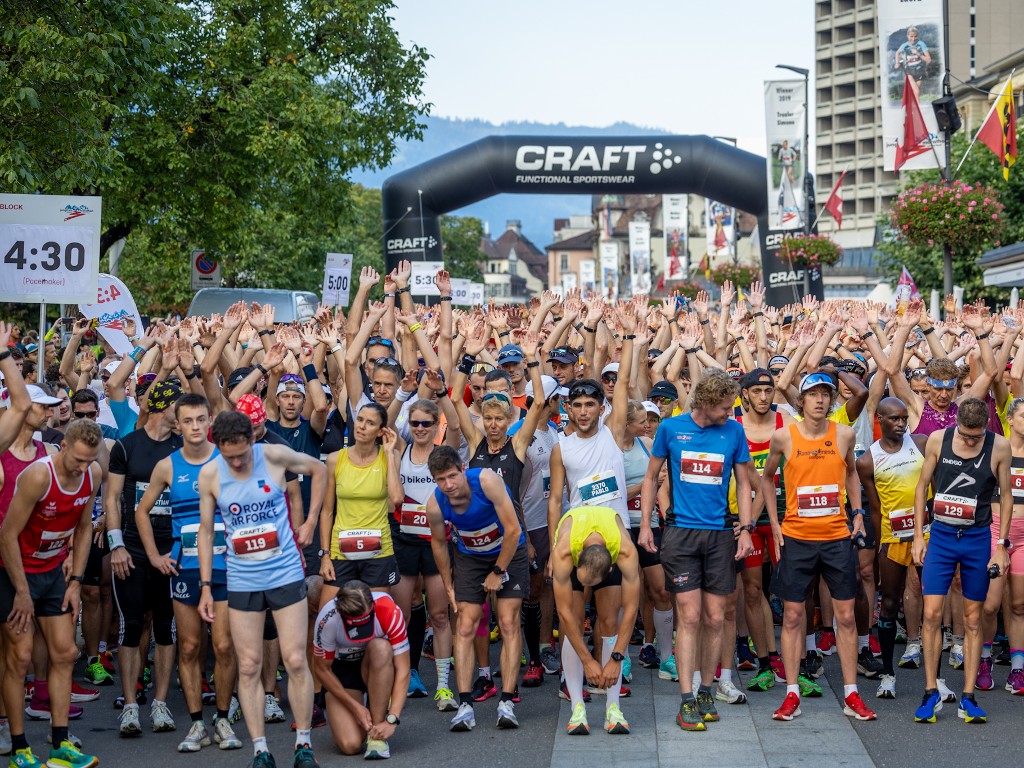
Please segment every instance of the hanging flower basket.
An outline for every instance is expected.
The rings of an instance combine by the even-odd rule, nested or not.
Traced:
[[[952,253],[977,253],[987,246],[999,246],[998,239],[1004,225],[1003,213],[1004,207],[994,189],[977,184],[973,185],[956,181],[948,185],[925,183],[904,191],[892,205],[890,210],[893,227],[898,237],[909,244],[917,247],[948,246]]]
[[[761,270],[759,266],[745,265],[723,264],[714,269],[711,274],[712,281],[717,285],[721,285],[727,280],[732,281],[734,285],[745,290],[755,281],[761,280]]]
[[[843,249],[828,236],[812,234],[808,235],[797,235],[784,239],[780,248],[780,257],[799,267],[818,268],[834,265],[840,261],[843,255]]]

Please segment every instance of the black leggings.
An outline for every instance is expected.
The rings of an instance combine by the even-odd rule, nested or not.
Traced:
[[[119,644],[130,648],[139,647],[146,613],[152,611],[154,641],[159,645],[173,645],[175,641],[173,629],[173,609],[170,591],[170,577],[163,574],[150,564],[146,555],[130,551],[135,566],[126,579],[113,578],[113,594],[120,618]]]

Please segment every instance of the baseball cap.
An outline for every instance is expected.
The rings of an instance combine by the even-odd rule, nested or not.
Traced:
[[[837,389],[836,385],[831,376],[828,374],[820,372],[814,372],[806,375],[802,380],[799,387],[799,392],[803,393],[817,386],[825,385],[833,390]]]
[[[171,407],[182,394],[180,386],[170,381],[161,381],[153,384],[149,392],[147,404],[149,411],[153,413],[159,413],[164,411]]]
[[[731,378],[735,381],[740,381],[744,375],[744,371],[740,367],[732,366],[727,368],[726,372],[730,378]]]
[[[678,399],[678,392],[676,386],[668,381],[664,380],[655,384],[649,392],[648,399],[651,400],[656,397],[665,397],[674,400]]]
[[[102,368],[102,372],[112,375],[120,365],[121,361],[122,360],[116,359],[108,362],[104,364]]]
[[[743,390],[744,389],[760,385],[770,386],[775,387],[774,379],[768,370],[764,368],[756,368],[741,378],[740,385]]]
[[[542,375],[542,387],[545,400],[551,399],[559,388],[559,383],[554,377],[546,375]],[[526,384],[525,395],[528,397],[534,397],[534,393],[533,382],[531,381]]]
[[[347,616],[339,612],[345,632],[348,641],[361,644],[366,643],[373,639],[375,632],[375,612],[372,606],[368,611],[357,616]]]
[[[552,350],[549,354],[548,361],[558,361],[567,364],[574,365],[579,362],[579,357],[576,351],[569,347],[559,347]]]
[[[49,406],[54,406],[59,405],[62,401],[60,398],[50,395],[43,389],[39,386],[34,384],[30,384],[26,386],[30,397],[31,402]]]
[[[238,399],[235,410],[248,416],[254,427],[264,423],[267,419],[267,414],[264,405],[258,396],[254,394],[247,394]]]
[[[226,388],[233,388],[238,385],[252,372],[253,368],[251,367],[242,367],[232,370],[228,377],[226,384]]]
[[[497,362],[499,366],[508,363],[521,363],[524,359],[524,352],[517,346],[512,344],[508,344],[501,347],[497,356]]]
[[[642,402],[643,409],[648,413],[661,417],[661,412],[657,405],[652,402],[648,400]]]
[[[602,376],[608,373],[618,373],[620,364],[617,362],[613,362],[604,366],[601,371]]]
[[[770,369],[778,367],[785,367],[790,362],[788,357],[784,355],[774,355],[769,359],[768,368]]]

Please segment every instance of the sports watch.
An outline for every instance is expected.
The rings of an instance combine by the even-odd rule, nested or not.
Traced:
[[[396,726],[400,724],[400,720],[399,717],[389,712],[387,712],[384,719],[387,724]]]
[[[624,654],[617,651],[613,651],[611,655],[611,659],[617,662],[622,662],[625,658]]]
[[[1012,548],[1012,541],[1008,538],[1003,539],[996,540],[997,545],[1003,545],[1004,549],[1008,550]]]
[[[501,566],[496,564],[492,566],[491,571],[496,575],[504,575],[505,571]]]

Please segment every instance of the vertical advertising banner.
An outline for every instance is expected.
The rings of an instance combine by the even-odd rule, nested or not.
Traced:
[[[942,48],[944,23],[943,0],[918,0],[908,3],[897,0],[877,0],[879,40],[880,87],[885,171],[892,171],[895,167],[897,142],[903,143],[904,127],[903,92],[908,77],[930,135],[930,149],[906,161],[901,170],[944,167],[946,147],[929,103],[942,96],[942,78],[945,67]]]
[[[578,287],[578,275],[574,272],[567,272],[562,274],[562,297],[566,296],[570,291]]]
[[[649,221],[634,221],[629,223],[630,279],[630,295],[649,294],[652,288],[651,273],[650,227]]]
[[[805,213],[804,182],[806,167],[806,152],[804,147],[805,113],[806,93],[804,80],[765,81],[765,102],[767,157],[767,184],[771,226],[776,229],[803,229]]]
[[[688,195],[664,195],[662,201],[663,228],[665,241],[665,262],[663,272],[666,281],[687,280],[689,269],[687,252],[688,212]]]
[[[610,301],[617,300],[619,292],[618,288],[619,260],[619,242],[614,240],[600,242],[601,291],[604,298]]]
[[[734,239],[734,227],[735,211],[725,204],[707,199],[706,203],[707,243],[707,254],[710,258],[721,257],[733,257]],[[709,263],[709,269],[715,265]]]
[[[766,292],[765,303],[770,306],[781,307],[791,303],[799,303],[805,293],[804,268],[794,265],[779,255],[780,248],[784,239],[795,234],[784,230],[770,229],[764,241],[765,246],[761,261]],[[822,299],[824,294],[822,274],[820,269],[812,268],[809,275],[810,295]]]
[[[596,279],[596,267],[594,259],[588,259],[580,262],[580,267],[579,271],[580,277],[580,286],[582,295],[586,298],[596,294],[597,290]]]

